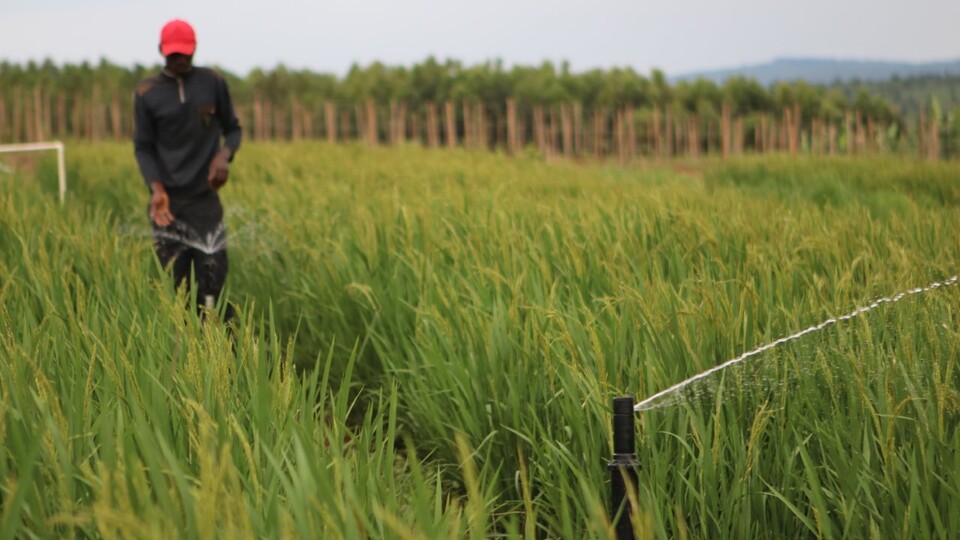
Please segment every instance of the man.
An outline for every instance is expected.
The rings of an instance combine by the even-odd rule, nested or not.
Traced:
[[[222,291],[228,268],[223,212],[218,191],[228,180],[229,166],[241,143],[241,129],[235,114],[227,84],[223,77],[213,70],[191,65],[196,46],[195,30],[185,21],[176,19],[166,23],[161,32],[159,48],[166,64],[161,72],[138,83],[135,98],[135,154],[143,179],[151,192],[149,211],[157,257],[165,268],[171,265],[176,286],[187,283],[192,269],[197,283],[197,306],[214,306]]]

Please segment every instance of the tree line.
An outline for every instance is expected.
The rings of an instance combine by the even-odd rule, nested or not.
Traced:
[[[960,109],[960,75],[944,74],[932,74],[907,77],[896,76],[882,81],[853,81],[831,84],[828,88],[840,90],[849,99],[862,90],[884,98],[894,104],[906,123],[915,122],[919,117],[920,111],[930,107],[934,98],[945,111],[955,111]]]
[[[919,117],[907,119],[893,103],[874,92],[824,87],[799,81],[765,87],[755,80],[732,76],[721,85],[704,79],[672,83],[659,69],[645,75],[626,67],[573,73],[568,63],[506,67],[500,60],[467,66],[458,61],[429,58],[412,66],[354,65],[344,76],[278,67],[254,70],[243,76],[220,70],[229,81],[237,111],[248,137],[254,140],[326,139],[332,142],[360,140],[370,145],[416,143],[432,146],[483,148],[517,152],[530,148],[548,155],[616,157],[624,161],[649,156],[693,156],[709,153],[735,154],[744,152],[841,153],[917,152],[932,159],[958,155],[960,135],[960,108],[946,112],[935,100],[920,109]],[[0,62],[0,143],[62,138],[123,139],[131,137],[133,89],[138,81],[160,70],[159,65],[124,67],[107,62],[58,65],[50,61],[19,64]]]

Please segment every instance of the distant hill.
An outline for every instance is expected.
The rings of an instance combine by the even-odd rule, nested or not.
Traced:
[[[960,59],[951,61],[924,63],[915,63],[880,61],[819,59],[813,58],[779,58],[770,62],[725,69],[689,73],[670,77],[671,81],[688,80],[704,78],[720,83],[730,77],[739,75],[755,79],[762,84],[767,86],[779,81],[789,81],[804,80],[810,83],[827,85],[855,81],[883,81],[898,77],[902,78],[926,76],[960,75]]]

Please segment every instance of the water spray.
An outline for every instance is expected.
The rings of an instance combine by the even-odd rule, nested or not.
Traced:
[[[174,242],[196,250],[208,255],[212,255],[226,248],[226,232],[222,223],[213,231],[204,236],[200,235],[187,225],[181,222],[175,222],[171,229],[154,229],[151,234],[155,240],[158,239],[170,240]]]
[[[221,222],[214,231],[208,233],[204,236],[198,233],[185,223],[176,221],[170,229],[155,229],[151,232],[155,240],[161,239],[169,240],[203,253],[202,271],[197,275],[200,292],[204,295],[198,297],[198,304],[209,311],[215,310],[217,295],[212,293],[213,288],[216,281],[216,269],[217,263],[214,256],[226,248],[226,230]]]
[[[607,463],[611,474],[611,497],[610,516],[615,529],[617,540],[634,540],[634,534],[632,525],[634,509],[629,502],[629,490],[638,496],[638,472],[640,465],[636,455],[634,417],[635,413],[658,408],[663,405],[662,400],[675,394],[686,387],[715,373],[742,362],[751,357],[843,321],[849,320],[876,309],[882,305],[895,303],[909,296],[919,295],[941,288],[960,284],[960,276],[956,275],[945,280],[907,290],[892,296],[877,299],[844,315],[834,317],[790,335],[778,339],[704,371],[634,404],[633,396],[617,397],[613,398],[613,459]]]
[[[778,339],[704,371],[651,396],[635,405],[635,411],[641,411],[658,408],[658,402],[662,399],[672,395],[693,383],[732,366],[740,363],[754,356],[800,338],[808,334],[818,332],[829,326],[854,318],[876,309],[882,305],[895,303],[907,297],[921,294],[935,290],[942,287],[954,286],[960,283],[960,276],[956,275],[943,281],[931,283],[924,287],[918,287],[887,297],[879,298],[864,306],[858,307],[847,314],[831,318],[790,335]]]

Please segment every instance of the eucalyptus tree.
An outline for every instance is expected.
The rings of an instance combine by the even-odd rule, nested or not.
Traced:
[[[773,95],[774,104],[778,111],[792,110],[799,106],[801,117],[805,125],[813,118],[820,117],[820,106],[825,90],[820,86],[814,86],[802,81],[782,82],[774,86]]]
[[[421,105],[429,102],[438,103],[450,98],[453,81],[462,68],[461,63],[451,60],[441,64],[432,55],[423,62],[415,65],[410,69],[409,74],[411,93],[416,105]]]
[[[733,114],[740,115],[748,115],[756,113],[766,113],[772,111],[773,101],[769,92],[755,79],[738,76],[726,78],[721,89],[722,99],[731,105]]]
[[[558,75],[556,68],[552,62],[544,61],[541,65],[533,67],[517,66],[513,67],[512,74],[514,79],[513,96],[520,104],[531,106],[541,106],[558,104],[569,99],[567,92]]]
[[[675,103],[679,106],[680,110],[697,115],[702,118],[717,118],[721,106],[722,94],[718,86],[713,81],[703,78],[699,78],[691,82],[681,81],[675,85],[673,94]]]

